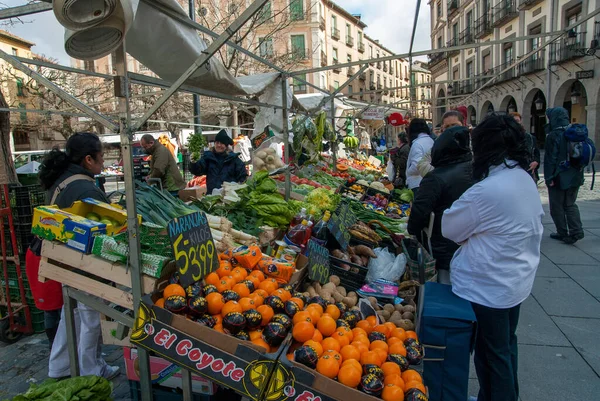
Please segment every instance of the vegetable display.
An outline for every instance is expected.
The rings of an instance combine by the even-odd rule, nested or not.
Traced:
[[[335,211],[340,200],[340,196],[332,193],[332,191],[322,188],[318,188],[311,192],[306,196],[305,201],[314,205],[323,211],[328,210],[331,212]]]
[[[257,172],[263,170],[270,172],[280,168],[284,167],[284,164],[277,154],[275,149],[269,147],[261,150],[256,151],[253,155],[253,164]]]
[[[13,397],[10,401],[78,401],[82,400],[91,401],[110,401],[112,392],[112,384],[107,380],[101,377],[95,376],[81,376],[62,380],[52,379],[48,379],[41,384],[32,383],[28,391],[24,394]]]

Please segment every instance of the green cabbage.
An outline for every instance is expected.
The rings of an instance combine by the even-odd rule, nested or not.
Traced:
[[[331,191],[324,188],[318,188],[308,194],[305,198],[305,202],[313,205],[323,211],[327,210],[334,212],[340,200],[340,196],[335,194]]]

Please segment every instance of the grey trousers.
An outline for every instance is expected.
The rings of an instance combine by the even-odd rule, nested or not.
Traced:
[[[563,190],[554,186],[548,187],[549,195],[549,199],[550,213],[559,235],[564,236],[573,236],[582,234],[583,232],[579,209],[575,202],[577,198],[579,188],[571,188]]]

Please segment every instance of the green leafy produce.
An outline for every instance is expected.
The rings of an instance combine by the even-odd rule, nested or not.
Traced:
[[[406,203],[408,203],[412,202],[414,198],[414,194],[412,190],[407,188],[403,188],[405,189],[395,189],[392,193],[393,198],[398,198],[402,201]]]
[[[174,218],[183,216],[200,210],[195,206],[188,206],[181,200],[172,196],[168,192],[161,191],[140,181],[136,181],[137,212],[141,215],[143,220],[149,222],[165,227],[169,224],[167,223]]]
[[[341,199],[340,194],[335,194],[331,191],[324,188],[317,188],[308,194],[305,199],[306,203],[309,203],[317,207],[321,210],[328,210],[332,212],[336,209]]]
[[[25,394],[15,396],[11,401],[107,401],[111,401],[112,385],[109,381],[101,377],[95,376],[82,376],[59,381],[55,379],[48,379],[40,385],[33,383]]]
[[[394,233],[401,233],[405,231],[405,219],[393,219],[380,214],[372,210],[366,208],[359,202],[351,200],[348,200],[350,207],[357,219],[366,223],[375,220],[379,221],[387,228]],[[389,234],[382,230],[376,229],[376,231],[382,238],[386,239],[390,238]]]
[[[308,214],[313,216],[315,220],[320,220],[323,215],[323,211],[316,206],[310,203],[293,200],[289,200],[288,204],[291,209],[292,213],[294,216],[299,213],[302,208],[305,208]]]

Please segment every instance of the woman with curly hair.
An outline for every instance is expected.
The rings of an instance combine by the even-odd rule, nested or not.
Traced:
[[[442,220],[442,235],[460,245],[450,264],[452,290],[458,296],[471,302],[478,324],[474,360],[480,387],[478,401],[517,401],[519,393],[517,376],[518,354],[516,332],[521,304],[530,294],[540,258],[540,247],[543,230],[542,219],[544,214],[536,185],[528,174],[531,159],[524,132],[512,116],[492,114],[472,131],[473,173],[476,183],[445,211]]]

